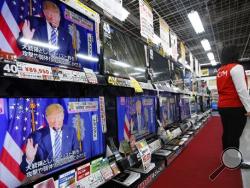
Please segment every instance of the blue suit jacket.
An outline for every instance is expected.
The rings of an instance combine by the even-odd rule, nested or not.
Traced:
[[[74,56],[74,50],[72,44],[72,38],[70,34],[63,28],[59,26],[58,29],[58,43],[59,49],[57,52],[66,56]],[[43,22],[42,20],[38,26],[36,26],[35,31],[33,38],[35,40],[47,43],[49,42],[48,39],[47,25],[45,19]]]
[[[51,139],[49,126],[46,127],[38,130],[31,134],[29,137],[33,139],[34,147],[37,143],[38,145],[37,153],[33,162],[36,162],[49,159],[49,160],[53,159],[53,153]],[[77,137],[75,129],[73,127],[69,127],[63,126],[62,131],[62,156],[66,156],[64,155],[71,152],[74,150],[79,150],[79,144],[77,140]],[[22,163],[20,165],[21,170],[26,173],[26,168],[28,164],[26,160],[26,155],[24,154],[22,159]]]

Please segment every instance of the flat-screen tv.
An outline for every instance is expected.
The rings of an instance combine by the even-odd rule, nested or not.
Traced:
[[[182,90],[184,89],[184,69],[182,65],[176,62],[174,62],[174,69],[171,74],[172,80],[175,86]]]
[[[198,92],[198,81],[193,81],[192,84],[192,91],[194,92]]]
[[[192,73],[189,69],[185,69],[184,80],[184,84],[185,88],[186,88],[190,91],[192,91]]]
[[[196,114],[197,112],[197,98],[194,96],[190,98],[190,108],[191,114]]]
[[[1,34],[0,47],[1,51],[15,54],[19,60],[50,65],[61,65],[78,69],[85,67],[98,71],[99,69],[95,28],[95,22],[84,15],[71,8],[65,4],[57,0],[39,1],[14,1],[4,0],[0,2],[0,6],[2,21],[0,26]]]
[[[201,113],[204,112],[203,107],[203,101],[202,96],[197,96],[197,113]]]
[[[0,98],[0,119],[1,123],[0,136],[0,173],[9,173],[9,178],[5,178],[4,183],[7,187],[15,187],[19,186],[29,178],[35,179],[44,175],[53,173],[58,170],[69,166],[81,161],[103,154],[104,150],[104,137],[102,129],[105,118],[105,112],[99,108],[103,103],[102,98],[12,98]]]
[[[146,60],[145,49],[144,44],[138,41],[119,31],[114,28],[106,23],[104,23],[104,34],[103,38],[104,42],[103,47],[104,73],[108,75],[112,75],[114,76],[127,78],[132,77],[139,81],[143,82],[147,82],[146,71]]]
[[[149,61],[150,67],[152,70],[152,76],[151,74],[152,80],[153,82],[164,81],[169,81],[171,79],[170,74],[170,67],[169,60],[166,58],[162,56],[156,52],[152,50],[149,50]]]
[[[190,106],[190,101],[189,97],[185,96],[181,95],[183,96],[180,96],[180,116],[182,121],[183,121],[191,117]]]
[[[177,112],[176,104],[176,100],[174,96],[174,95],[169,94],[169,95],[160,96],[159,98],[160,116],[160,120],[164,128],[168,127],[166,126],[170,124],[171,124],[175,122],[177,118],[175,117],[178,115]]]
[[[142,137],[156,132],[156,97],[154,96],[137,96],[133,97],[117,97],[117,106],[118,128],[118,139],[120,143],[123,139],[129,140],[132,134],[133,135],[134,135],[136,139],[142,138]]]

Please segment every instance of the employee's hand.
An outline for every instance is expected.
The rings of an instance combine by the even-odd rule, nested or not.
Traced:
[[[26,147],[26,156],[27,160],[31,163],[33,162],[37,151],[38,145],[37,143],[34,148],[33,143],[33,139],[31,138],[32,139],[28,139]]]
[[[25,21],[22,28],[23,37],[27,39],[32,39],[34,35],[35,29],[32,29],[31,31],[30,26],[30,21],[26,20]]]
[[[250,112],[247,112],[245,115],[249,117],[250,117]]]

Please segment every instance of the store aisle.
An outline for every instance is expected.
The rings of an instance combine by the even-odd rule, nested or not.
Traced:
[[[248,118],[248,121],[246,126],[241,137],[240,142],[240,150],[242,153],[244,160],[249,161],[250,161],[250,118]],[[241,171],[243,183],[243,187],[246,188],[250,188],[250,170],[248,169],[242,169]]]
[[[241,174],[239,169],[235,170],[231,170],[225,169],[213,182],[209,180],[209,176],[215,168],[216,169],[220,164],[220,158],[222,149],[221,138],[222,132],[222,128],[220,120],[220,117],[212,117],[201,131],[195,137],[188,146],[182,153],[159,177],[152,185],[153,188],[162,187],[168,187],[175,188],[184,187],[201,188],[199,187],[208,188],[242,188],[242,183]]]

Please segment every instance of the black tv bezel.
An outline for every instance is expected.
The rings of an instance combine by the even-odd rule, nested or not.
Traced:
[[[154,76],[151,78],[152,82],[155,82],[153,83],[157,82],[166,81],[170,81],[171,79],[171,67],[170,63],[171,63],[169,58],[168,57],[164,57],[156,51],[150,48],[148,50],[148,60],[150,69],[152,69],[153,71],[153,75],[154,73],[154,68],[153,70],[152,63],[154,60],[153,61],[150,57],[150,50],[152,50],[154,54],[153,53],[153,57],[155,53],[156,54],[159,55],[162,59],[166,59],[167,64],[169,73],[168,75],[168,79],[153,79],[155,78]],[[167,71],[166,72],[167,74]]]
[[[144,54],[145,60],[144,64],[145,72],[145,76],[142,80],[138,80],[136,79],[138,78],[134,77],[137,81],[147,83],[147,82],[149,79],[147,72],[148,67],[147,64],[147,59],[146,55],[145,46],[147,46],[147,44],[143,42],[138,40],[135,38],[131,37],[131,35],[124,33],[113,24],[105,20],[101,22],[101,29],[102,33],[101,36],[101,40],[103,45],[101,49],[100,68],[100,73],[105,76],[110,76],[117,77],[125,79],[130,79],[129,77],[131,76],[127,75],[120,75],[118,76],[112,73],[107,72],[105,69],[105,61],[104,57],[105,51],[105,33],[103,29],[103,25],[106,23],[107,24],[114,30],[117,32],[118,32],[130,39],[130,40],[139,44],[144,47]]]

